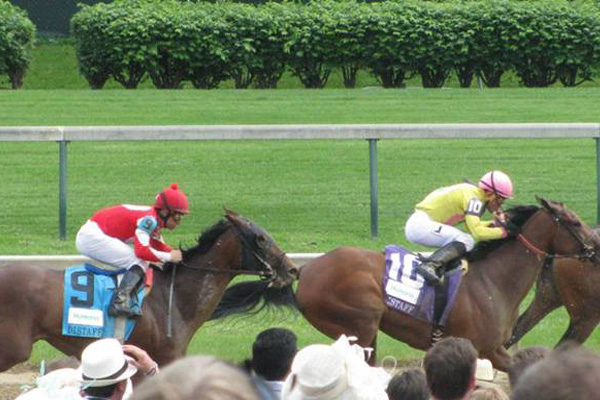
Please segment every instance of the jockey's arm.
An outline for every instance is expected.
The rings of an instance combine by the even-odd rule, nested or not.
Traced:
[[[146,261],[153,262],[167,262],[172,261],[171,252],[171,248],[158,240],[152,238],[152,236],[158,228],[158,221],[152,217],[148,216],[139,220],[135,231],[134,244],[134,250],[137,257]],[[162,245],[155,247],[157,243]]]
[[[482,201],[476,198],[470,198],[465,208],[465,224],[468,230],[474,238],[476,242],[487,240],[494,240],[506,237],[506,232],[504,228],[500,227],[493,227],[493,221],[482,221],[481,216],[485,211],[485,207]]]

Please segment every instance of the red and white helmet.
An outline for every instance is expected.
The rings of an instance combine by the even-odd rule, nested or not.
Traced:
[[[497,170],[487,172],[487,173],[482,176],[479,182],[479,188],[487,192],[491,192],[500,197],[505,199],[509,199],[513,197],[513,185],[509,177],[504,172]]]
[[[173,212],[183,214],[189,214],[188,200],[185,194],[180,190],[177,183],[172,183],[169,188],[165,189],[159,193],[156,197],[155,201],[154,208],[159,209],[164,209]]]

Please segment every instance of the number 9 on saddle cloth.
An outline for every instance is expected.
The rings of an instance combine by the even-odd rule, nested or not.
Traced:
[[[125,270],[106,270],[87,263],[82,265],[66,268],[64,275],[64,288],[62,334],[66,336],[89,338],[100,338],[115,337],[127,340],[136,324],[136,318],[113,317],[108,314],[108,309],[115,291],[118,286],[118,276]],[[146,284],[140,286],[137,290],[137,302],[133,301],[131,307],[140,311],[145,297],[149,291],[152,279],[152,267],[146,271]]]

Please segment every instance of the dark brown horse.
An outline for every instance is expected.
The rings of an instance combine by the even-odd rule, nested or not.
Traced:
[[[445,327],[445,334],[470,339],[482,357],[490,359],[497,369],[506,370],[510,357],[503,345],[510,335],[518,314],[518,306],[535,283],[547,255],[554,254],[577,256],[600,245],[600,241],[588,226],[562,204],[539,199],[542,207],[521,207],[517,215],[521,220],[512,219],[522,228],[519,239],[498,240],[479,244],[471,253],[469,272],[463,279]],[[432,328],[430,324],[387,308],[384,302],[382,280],[385,269],[385,257],[383,253],[355,248],[343,247],[334,250],[302,266],[296,293],[297,305],[306,319],[321,332],[333,338],[343,334],[356,336],[360,345],[375,348],[378,329],[415,348],[425,350],[431,346]],[[228,312],[247,312],[253,308],[250,301],[241,308],[238,300],[243,297],[250,299],[252,283],[235,285],[228,289],[216,312],[219,317]],[[259,294],[252,299],[258,304]]]
[[[290,284],[297,275],[297,269],[266,232],[250,220],[231,211],[226,211],[225,217],[202,234],[196,246],[183,251],[183,261],[168,272],[155,271],[153,288],[143,305],[143,313],[128,342],[143,348],[160,364],[164,364],[184,355],[190,341],[197,330],[210,316],[233,277],[239,274],[260,274],[262,279],[259,283],[265,286],[280,287]],[[39,340],[45,340],[65,354],[79,357],[82,349],[92,340],[62,336],[61,331],[63,292],[63,272],[42,267],[14,265],[0,268],[0,371],[6,370],[12,366],[29,358],[33,343]],[[172,305],[172,336],[167,338],[168,314],[171,278],[174,274],[174,289]]]
[[[536,284],[536,290],[534,298],[524,313],[520,315],[511,337],[506,344],[507,348],[516,343],[550,312],[564,305],[568,313],[570,320],[567,329],[556,346],[567,341],[575,341],[582,344],[587,340],[600,321],[600,264],[592,261],[568,258],[555,260],[544,268]],[[600,229],[595,228],[596,234],[600,234]]]

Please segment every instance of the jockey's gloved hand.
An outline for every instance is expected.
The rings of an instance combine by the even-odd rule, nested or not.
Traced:
[[[505,230],[506,234],[506,237],[513,238],[511,237],[516,237],[520,232],[520,228],[515,224],[510,221],[506,221],[503,226]]]

